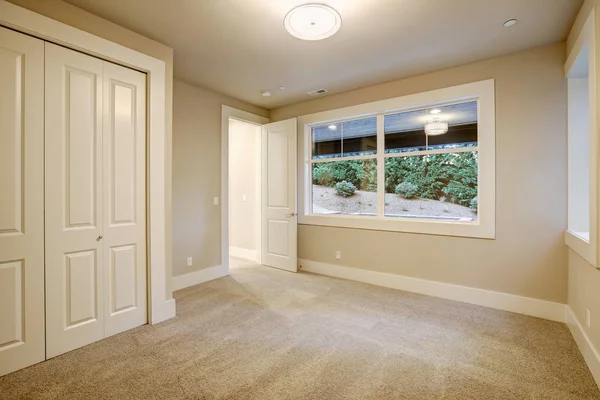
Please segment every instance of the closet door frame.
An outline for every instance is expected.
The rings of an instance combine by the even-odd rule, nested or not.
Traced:
[[[10,3],[0,0],[0,25],[92,56],[143,72],[147,75],[147,144],[146,167],[147,236],[148,320],[149,324],[155,324],[174,317],[176,313],[175,301],[172,297],[171,280],[172,268],[171,261],[167,256],[171,248],[171,239],[167,234],[167,229],[171,223],[170,196],[170,184],[171,158],[165,149],[171,149],[171,131],[166,129],[166,67],[165,62],[46,17]]]

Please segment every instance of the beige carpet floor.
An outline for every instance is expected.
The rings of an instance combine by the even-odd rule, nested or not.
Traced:
[[[156,326],[144,326],[85,347],[48,361],[0,378],[0,399],[379,399],[600,399],[600,394],[566,326],[559,323],[425,296],[303,273],[294,274],[252,265],[240,265],[227,277],[177,292],[177,317]]]

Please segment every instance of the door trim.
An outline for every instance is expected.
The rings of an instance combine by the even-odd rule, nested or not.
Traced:
[[[166,231],[171,213],[167,201],[168,193],[166,189],[167,175],[170,170],[169,159],[165,150],[169,145],[166,127],[166,67],[164,61],[152,57],[51,19],[13,4],[0,0],[0,25],[107,61],[138,70],[147,74],[147,182],[148,219],[147,232],[148,266],[148,320],[152,325],[175,316],[175,301],[172,297],[171,282],[171,260],[167,260],[167,250],[170,245],[171,238],[167,236]]]
[[[221,131],[221,219],[221,264],[226,270],[229,275],[229,256],[230,258],[229,243],[229,119],[231,118],[240,120],[251,124],[262,125],[269,123],[269,119],[264,117],[223,105],[222,108]]]

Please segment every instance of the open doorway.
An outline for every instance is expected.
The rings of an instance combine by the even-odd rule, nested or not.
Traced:
[[[262,236],[261,223],[261,142],[262,125],[257,124],[233,118],[229,118],[229,172],[228,177],[229,199],[229,241],[230,267],[242,266],[249,263],[261,263],[261,240]]]
[[[246,112],[223,106],[222,119],[222,140],[221,189],[222,199],[221,218],[222,260],[228,269],[238,267],[240,264],[254,266],[258,264],[294,272],[297,272],[297,211],[296,207],[297,169],[297,122],[296,118],[270,123],[268,119]],[[218,204],[217,197],[214,204]]]

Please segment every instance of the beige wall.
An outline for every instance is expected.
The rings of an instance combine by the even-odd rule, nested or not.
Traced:
[[[563,241],[566,223],[566,84],[563,75],[565,44],[556,44],[529,51],[326,97],[271,111],[272,121],[373,101],[492,78],[496,80],[497,159],[496,220],[496,240],[474,239],[300,225],[299,230],[299,258],[474,287],[563,303],[567,302],[567,251]],[[333,255],[336,250],[342,251],[342,259],[338,261]]]
[[[140,35],[71,5],[58,0],[7,0],[10,2],[55,20],[119,44],[164,61],[166,66],[166,94],[165,103],[166,111],[165,115],[167,140],[165,147],[167,162],[166,191],[166,202],[167,210],[171,210],[172,201],[170,188],[171,184],[172,106],[173,52],[171,48]],[[171,240],[167,239],[166,253],[167,265],[167,277],[172,276],[172,245]],[[172,238],[172,222],[171,215],[169,211],[166,220],[166,238]],[[171,298],[171,281],[167,278],[167,298]]]
[[[600,272],[575,252],[569,249],[569,269],[568,304],[577,317],[586,333],[597,348],[600,348]],[[591,313],[591,328],[586,327],[586,315],[588,308]]]
[[[229,127],[229,210],[230,215],[229,226],[230,246],[258,252],[259,243],[257,234],[260,221],[260,215],[258,211],[259,204],[261,160],[260,156],[261,138],[262,130],[260,126],[231,119]]]
[[[173,156],[173,272],[175,276],[214,266],[221,265],[221,206],[213,206],[213,197],[220,196],[221,136],[221,106],[225,105],[263,116],[268,116],[266,110],[175,80],[174,85]],[[193,267],[186,267],[186,259],[189,255],[193,257]]]
[[[572,250],[569,250],[569,271],[568,304],[571,309],[579,320],[584,330],[596,348],[600,349],[600,305],[600,271],[586,261]],[[593,6],[600,7],[600,0],[586,0],[578,17],[569,37],[567,50],[569,54],[587,19]],[[586,315],[588,308],[591,313],[591,328],[586,327]]]

